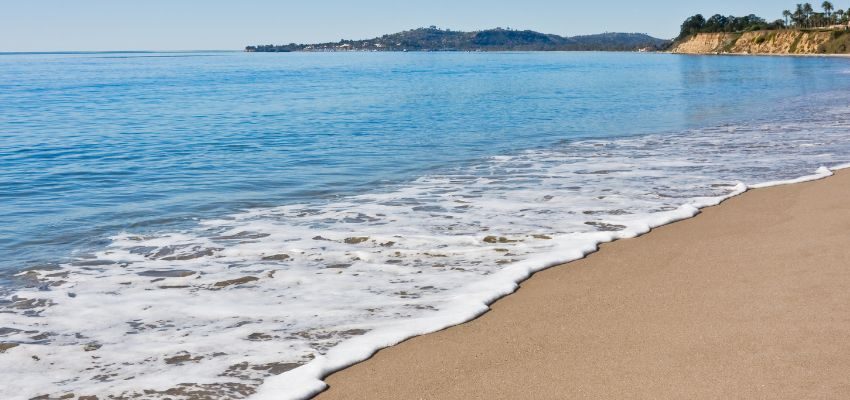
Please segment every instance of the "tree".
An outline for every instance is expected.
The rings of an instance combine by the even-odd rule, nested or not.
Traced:
[[[806,23],[808,27],[811,27],[811,15],[812,15],[814,11],[813,7],[810,3],[806,3],[803,5],[803,9]]]
[[[731,19],[719,14],[716,14],[709,18],[705,23],[703,29],[704,31],[715,32],[721,32],[726,31],[727,26],[728,26]]]
[[[828,1],[824,1],[822,4],[822,7],[826,15],[827,22],[831,22],[832,11],[834,10],[834,7],[832,3]]]
[[[738,17],[734,16],[724,16],[720,14],[713,15],[706,20],[700,13],[690,17],[681,25],[681,33],[677,39],[680,40],[697,33],[742,32],[796,28],[797,29],[807,29],[823,27],[838,24],[847,24],[850,20],[850,10],[836,9],[832,2],[828,0],[822,3],[823,12],[815,12],[812,3],[798,3],[794,9],[787,9],[782,11],[782,18],[771,22],[752,14]]]
[[[805,20],[805,13],[803,7],[803,5],[798,3],[796,6],[796,9],[792,17],[795,23],[795,24],[798,28],[802,28],[804,26]]]
[[[846,22],[845,21],[845,14],[846,14],[844,10],[839,9],[835,11],[835,13],[837,22],[842,23]]]
[[[680,32],[679,39],[682,39],[688,36],[693,35],[702,31],[705,26],[706,22],[705,18],[700,14],[698,14],[691,17],[687,18],[681,27]]]

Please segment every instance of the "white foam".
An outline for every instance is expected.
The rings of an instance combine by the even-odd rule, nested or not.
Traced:
[[[752,188],[764,188],[768,187],[786,185],[807,182],[821,179],[832,176],[833,172],[829,168],[825,167],[819,167],[814,174],[786,180],[780,180],[767,182],[756,184],[749,186]]]
[[[533,261],[517,263],[484,280],[472,284],[462,290],[463,294],[452,311],[447,310],[438,317],[424,318],[411,321],[400,321],[392,326],[343,343],[332,350],[324,357],[314,360],[306,366],[267,380],[253,399],[260,400],[296,400],[310,398],[328,388],[322,379],[330,374],[367,359],[380,349],[392,346],[410,338],[434,332],[472,320],[489,310],[489,305],[500,298],[515,292],[519,284],[535,273],[547,268],[583,258],[598,249],[598,245],[618,239],[631,238],[647,233],[653,228],[692,217],[698,214],[700,208],[716,205],[727,199],[743,193],[747,190],[745,185],[739,183],[729,195],[701,199],[672,211],[653,216],[645,225],[615,234],[598,235],[595,241],[591,240],[583,247],[572,246],[569,250],[538,255]]]
[[[17,290],[1,325],[21,330],[7,334],[2,340],[23,343],[0,356],[0,398],[27,398],[42,394],[115,395],[167,390],[182,382],[223,390],[224,383],[248,392],[264,382],[255,396],[260,399],[304,398],[324,389],[323,376],[369,357],[374,351],[412,337],[467,321],[485,312],[493,301],[516,290],[518,284],[538,270],[586,256],[601,243],[640,235],[655,227],[696,215],[700,210],[746,191],[745,182],[787,183],[822,178],[830,171],[821,168],[813,175],[795,178],[819,166],[850,161],[850,124],[841,113],[825,113],[817,119],[799,122],[727,126],[674,134],[569,142],[557,147],[498,156],[478,164],[423,177],[406,184],[335,200],[251,210],[202,222],[194,229],[142,237],[128,233],[116,236],[111,245],[58,271],[34,271],[42,285]],[[268,377],[288,368],[283,363],[302,365],[275,377]],[[169,270],[168,277],[151,276]]]

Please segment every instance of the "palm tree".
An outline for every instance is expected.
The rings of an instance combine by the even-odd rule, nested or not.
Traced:
[[[845,11],[840,9],[839,9],[835,11],[835,14],[837,22],[842,23],[844,22]]]
[[[788,10],[784,10],[782,14],[785,19],[785,26],[788,27],[789,25],[789,19],[793,14]]]
[[[811,15],[812,15],[814,11],[813,7],[810,3],[806,3],[803,5],[803,9],[808,27],[811,27]]]
[[[830,22],[832,21],[831,16],[832,16],[832,12],[834,9],[834,7],[832,3],[828,1],[824,1],[822,4],[822,7],[826,15],[827,21]]]
[[[797,3],[795,12],[793,14],[793,19],[795,22],[798,28],[803,28],[804,26],[803,25],[805,21],[805,14],[804,9],[802,4],[798,4]]]

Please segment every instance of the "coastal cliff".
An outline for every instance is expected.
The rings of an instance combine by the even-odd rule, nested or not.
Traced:
[[[788,55],[824,54],[850,54],[850,32],[845,30],[804,31],[800,30],[762,30],[742,33],[697,33],[675,43],[670,52],[684,54],[765,54]]]

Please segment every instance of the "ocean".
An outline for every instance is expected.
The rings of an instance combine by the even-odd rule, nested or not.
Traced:
[[[686,56],[628,53],[275,53],[191,52],[147,53],[0,54],[0,350],[0,399],[18,399],[63,394],[160,398],[206,393],[216,398],[300,398],[322,390],[321,376],[369,356],[380,347],[473,318],[535,271],[584,256],[603,242],[640,235],[655,226],[695,215],[699,209],[763,183],[829,175],[828,169],[850,163],[850,58],[827,58]]]

